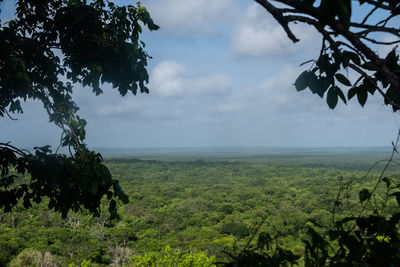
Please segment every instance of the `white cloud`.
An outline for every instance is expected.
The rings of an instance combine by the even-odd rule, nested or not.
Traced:
[[[234,1],[230,0],[153,0],[145,4],[148,8],[155,22],[160,25],[162,29],[177,33],[200,32],[214,32],[216,27],[223,21],[230,20],[228,19],[234,15]]]
[[[182,75],[185,71],[185,67],[181,64],[173,61],[164,61],[157,65],[154,69],[150,77],[151,77],[150,84],[149,83],[150,90],[155,93],[162,96],[173,96],[180,95],[184,94],[185,90],[184,81]]]
[[[376,49],[378,54],[381,58],[385,58],[393,49],[396,49],[397,53],[399,53],[399,49],[397,47],[398,44],[393,44],[395,45],[376,45]],[[386,35],[382,37],[381,37],[383,42],[391,42],[399,40],[397,39],[399,38],[392,35]]]
[[[229,102],[229,98],[228,100],[222,101],[209,109],[210,112],[213,113],[218,113],[222,114],[224,113],[231,114],[242,110],[246,107],[243,103],[239,103],[235,101],[231,102]]]
[[[230,80],[227,76],[220,74],[211,74],[199,75],[196,77],[191,77],[187,74],[185,66],[175,61],[165,61],[158,64],[151,73],[149,87],[152,93],[161,96],[182,96],[190,94],[202,95],[214,92],[223,92],[230,86]]]
[[[150,91],[150,95],[126,96],[122,98],[114,96],[105,96],[108,100],[108,104],[97,105],[94,113],[98,116],[116,116],[130,119],[134,117],[139,118],[159,120],[160,119],[174,119],[183,117],[185,113],[193,115],[208,105],[213,105],[219,98],[215,96],[221,96],[226,95],[231,84],[230,77],[222,74],[207,73],[194,75],[189,73],[186,66],[176,61],[163,61],[154,67],[151,73],[149,87]]]
[[[356,99],[352,99],[351,103],[346,105],[340,100],[335,110],[331,110],[326,103],[326,98],[322,99],[308,89],[298,93],[292,84],[303,69],[292,65],[286,65],[276,73],[259,82],[255,82],[253,85],[249,84],[246,88],[242,89],[237,88],[229,94],[219,100],[214,107],[210,108],[208,115],[229,120],[246,121],[251,121],[259,125],[263,124],[275,127],[275,125],[291,125],[295,126],[316,124],[325,123],[335,123],[344,124],[350,121],[355,121],[384,120],[388,113],[389,109],[382,106],[382,99],[378,96],[370,96],[367,104],[367,108],[361,108]]]
[[[320,98],[308,91],[306,92],[297,92],[293,86],[293,82],[301,71],[300,68],[292,66],[284,66],[279,72],[250,87],[248,87],[237,101],[248,103],[246,112],[249,117],[258,117],[265,121],[269,121],[273,118],[282,118],[288,115],[292,116],[296,114],[302,113],[306,114],[319,113],[328,111],[323,102]]]
[[[250,5],[244,13],[244,17],[240,19],[240,23],[235,26],[231,39],[233,51],[237,54],[240,55],[256,57],[263,56],[273,56],[291,53],[303,48],[306,44],[315,39],[317,35],[314,32],[309,26],[302,24],[292,24],[291,28],[296,36],[302,41],[295,44],[287,37],[287,35],[279,24],[273,18],[269,13],[256,3]]]
[[[190,93],[197,95],[201,95],[212,94],[214,98],[215,94],[225,93],[231,84],[230,78],[228,76],[221,74],[208,74],[210,75],[205,75],[195,78],[186,80],[186,86],[191,88]]]

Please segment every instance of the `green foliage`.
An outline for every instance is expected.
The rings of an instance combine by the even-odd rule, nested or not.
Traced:
[[[119,185],[117,180],[113,179],[100,154],[89,150],[84,142],[86,121],[77,115],[79,108],[72,99],[73,86],[78,84],[91,87],[96,95],[101,94],[100,84],[108,83],[118,90],[123,97],[129,92],[136,94],[138,90],[143,93],[148,93],[147,85],[149,77],[146,69],[149,56],[144,49],[144,44],[139,38],[143,25],[152,30],[158,29],[144,6],[139,5],[117,6],[113,2],[100,0],[92,1],[17,1],[16,18],[0,25],[0,116],[23,112],[21,101],[35,100],[40,101],[48,114],[49,120],[63,130],[59,146],[67,147],[70,152],[69,156],[53,153],[49,146],[35,148],[34,153],[16,148],[8,143],[0,143],[0,208],[8,212],[21,200],[26,208],[32,207],[32,202],[40,203],[44,197],[49,199],[48,207],[60,212],[64,219],[70,210],[77,211],[83,207],[95,215],[99,215],[100,201],[104,195],[110,200],[109,210],[112,218],[117,217],[116,198],[125,203],[129,200]]]
[[[388,178],[389,177],[382,178],[386,171],[392,160],[390,159],[378,178],[371,191],[365,188],[359,191],[359,199],[363,206],[357,210],[358,215],[345,216],[334,220],[334,224],[332,228],[324,231],[317,231],[312,227],[308,228],[310,239],[305,241],[305,262],[307,266],[395,266],[400,258],[400,235],[398,227],[400,220],[400,214],[398,211],[400,204],[398,201],[395,205],[388,208],[388,203],[395,197],[397,201],[399,182]],[[339,201],[341,192],[347,189],[344,185],[340,190],[334,207],[337,208],[343,204]],[[364,215],[364,210],[369,210],[366,215]],[[393,153],[397,150],[395,146]]]
[[[39,266],[44,266],[55,267],[59,265],[59,262],[55,259],[51,253],[47,252],[43,254],[39,251],[33,249],[27,248],[29,249],[24,249],[19,255],[10,262],[9,266],[12,267],[21,267],[30,266],[34,267]]]
[[[93,264],[90,260],[83,260],[78,266],[82,267],[95,267],[99,266],[97,264]],[[76,264],[72,263],[67,265],[69,266],[67,267],[77,267],[77,266]]]
[[[311,237],[311,241],[305,241],[306,245],[305,250],[305,260],[306,266],[395,266],[398,262],[400,258],[400,243],[399,234],[397,226],[400,220],[400,214],[396,213],[392,216],[387,218],[380,216],[370,215],[357,218],[351,217],[346,217],[336,223],[336,227],[328,232],[329,240],[312,228],[308,228]],[[332,250],[332,244],[338,244]],[[349,224],[354,226],[348,226]]]
[[[191,252],[187,254],[184,254],[178,251],[173,251],[168,245],[160,252],[153,252],[147,253],[142,256],[131,257],[131,264],[128,266],[137,267],[157,266],[164,267],[215,267],[215,257],[209,257],[203,252],[195,253]]]
[[[208,257],[215,256],[215,262],[232,262],[230,255],[235,256],[242,252],[248,255],[242,259],[250,260],[250,255],[255,255],[260,260],[283,260],[300,256],[296,261],[300,265],[304,264],[304,240],[308,240],[309,234],[305,226],[309,220],[320,226],[317,230],[325,239],[329,236],[326,232],[333,229],[331,209],[340,186],[338,182],[341,175],[344,181],[354,181],[349,191],[352,200],[350,204],[353,211],[362,207],[358,192],[365,188],[370,191],[377,176],[375,172],[368,179],[362,179],[363,174],[360,170],[365,169],[383,155],[368,152],[364,154],[317,154],[309,155],[295,154],[269,157],[265,156],[245,158],[233,161],[218,160],[210,161],[160,161],[150,160],[146,161],[125,159],[106,161],[106,165],[130,197],[130,203],[117,207],[121,220],[112,220],[102,211],[99,217],[94,217],[88,212],[69,213],[65,219],[48,210],[48,199],[34,205],[28,210],[24,210],[22,201],[15,207],[13,213],[0,213],[0,265],[6,265],[25,249],[30,248],[43,253],[49,252],[64,264],[74,263],[78,266],[85,260],[90,260],[93,264],[104,265],[128,263],[130,258],[155,253],[160,257],[167,246],[183,255],[202,253]],[[345,198],[336,209],[337,220],[352,216]],[[393,166],[385,176],[391,187],[396,188],[398,167]],[[398,206],[395,194],[386,206],[385,214]],[[269,239],[253,237],[254,233],[264,233]],[[384,180],[378,190],[385,190],[387,184]],[[266,220],[258,232],[257,229],[261,220]],[[325,241],[336,247],[337,241]],[[387,240],[386,236],[377,235],[380,240]],[[103,211],[106,203],[105,198],[101,203]],[[367,207],[366,211],[372,213],[373,207]],[[377,197],[377,204],[385,199]],[[221,232],[226,227],[227,231]]]
[[[226,234],[232,235],[240,237],[244,237],[249,235],[249,231],[246,225],[242,223],[228,222],[230,223],[225,223],[221,226],[221,230],[220,228],[221,233]]]
[[[231,261],[222,265],[224,266],[273,266],[275,267],[292,265],[297,265],[301,255],[295,255],[291,250],[283,248],[278,244],[277,240],[273,240],[273,238],[267,233],[260,233],[258,236],[258,240],[257,244],[252,246],[250,242],[248,242],[245,248],[236,256],[230,255],[232,257],[232,261]]]
[[[33,249],[28,249],[30,248],[23,250],[15,259],[10,262],[10,266],[14,267],[21,266],[36,266],[40,264],[40,259],[41,261],[42,256],[41,252]]]

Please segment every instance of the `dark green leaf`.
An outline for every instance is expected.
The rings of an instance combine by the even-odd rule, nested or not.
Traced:
[[[347,86],[351,86],[351,85],[350,81],[342,74],[338,73],[336,75],[335,73],[335,78],[341,83]]]
[[[324,94],[328,89],[329,88],[331,83],[330,83],[328,79],[324,77],[318,79],[318,83],[319,85],[317,90],[316,91],[317,94],[322,98],[323,98]]]
[[[359,87],[358,91],[357,89],[357,97],[359,102],[362,107],[364,107],[365,104],[367,100],[368,96],[368,94],[366,88],[362,87]]]
[[[398,60],[398,56],[396,54],[396,50],[394,49],[390,52],[389,52],[385,59],[386,63],[391,67],[396,67]]]
[[[372,96],[376,90],[376,85],[370,82],[369,80],[365,79],[364,79],[362,87],[364,87]]]
[[[350,60],[354,63],[359,66],[360,64],[361,66],[361,63],[359,55],[357,53],[349,51],[345,51],[344,50],[343,55],[349,62]]]
[[[351,88],[348,92],[348,100],[349,100],[354,97],[357,93],[358,91],[358,87],[355,87]]]
[[[400,192],[397,192],[393,193],[389,196],[395,196],[396,198],[397,203],[398,201],[398,205],[400,205]]]
[[[297,91],[301,91],[305,89],[308,85],[308,81],[309,73],[308,71],[304,71],[299,75],[294,84],[296,88]]]
[[[376,71],[376,69],[371,62],[366,62],[360,66],[363,67],[361,68],[372,71]]]
[[[345,96],[340,88],[336,87],[335,88],[337,94],[342,100],[346,105],[347,103]]]
[[[328,90],[327,99],[327,103],[329,107],[329,108],[334,109],[336,106],[338,102],[338,95],[334,87],[332,87]]]
[[[361,203],[367,200],[371,197],[371,195],[368,189],[362,189],[359,193],[359,198]]]
[[[314,72],[309,72],[307,76],[308,76],[308,86],[313,94],[316,94],[321,87],[322,85],[321,86],[320,82]]]

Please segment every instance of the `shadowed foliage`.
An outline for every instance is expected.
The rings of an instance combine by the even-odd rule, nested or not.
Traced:
[[[113,180],[100,154],[89,150],[84,142],[86,121],[77,115],[79,108],[72,99],[74,85],[90,86],[96,95],[102,94],[101,84],[110,84],[119,91],[122,96],[128,93],[148,93],[148,74],[146,68],[149,56],[144,49],[145,44],[138,38],[143,26],[153,31],[158,29],[144,6],[139,5],[118,6],[109,1],[62,0],[42,1],[34,0],[24,1],[17,1],[15,18],[9,21],[2,22],[0,30],[0,117],[8,116],[12,120],[12,113],[23,113],[21,101],[35,100],[41,102],[49,117],[50,122],[62,129],[60,147],[68,147],[69,156],[52,151],[49,146],[35,148],[33,152],[19,149],[8,142],[0,143],[0,207],[9,212],[22,198],[25,208],[30,207],[32,201],[39,203],[44,196],[49,198],[49,208],[60,212],[64,218],[71,209],[76,211],[83,207],[95,215],[99,214],[100,200],[105,195],[110,201],[109,210],[112,217],[117,216],[115,197],[127,203],[128,199],[120,187],[117,180]]]

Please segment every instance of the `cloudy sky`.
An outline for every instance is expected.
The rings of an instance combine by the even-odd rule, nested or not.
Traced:
[[[353,98],[347,106],[341,102],[335,110],[330,110],[325,101],[308,91],[296,92],[292,84],[299,73],[305,69],[298,64],[318,56],[321,40],[317,33],[302,24],[292,28],[302,42],[295,44],[291,43],[277,23],[259,6],[252,1],[238,0],[146,0],[141,3],[148,8],[154,20],[161,28],[156,32],[145,32],[142,37],[146,44],[147,51],[153,58],[149,63],[150,83],[150,94],[122,97],[114,90],[106,86],[103,95],[97,97],[90,93],[90,89],[76,86],[74,96],[81,109],[79,114],[88,120],[87,141],[90,147],[311,147],[352,146],[389,146],[400,125],[397,113],[393,114],[378,96],[369,98],[365,109],[361,108]],[[0,120],[0,140],[27,147],[46,144],[57,145],[61,132],[49,123],[46,115],[38,103],[30,102],[24,105],[24,112],[15,122],[5,118]],[[1,5],[3,17],[10,13],[12,0],[6,0]]]

